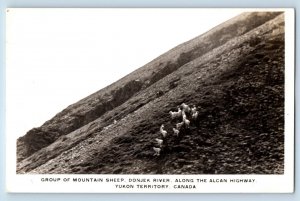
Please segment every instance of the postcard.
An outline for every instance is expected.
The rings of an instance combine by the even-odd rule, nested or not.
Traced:
[[[292,193],[294,189],[294,38],[294,10],[286,8],[278,9],[246,9],[158,8],[101,8],[95,9],[7,8],[6,13],[6,123],[7,152],[6,187],[8,192],[65,193]]]

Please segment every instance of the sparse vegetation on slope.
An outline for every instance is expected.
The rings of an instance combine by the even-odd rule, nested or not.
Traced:
[[[19,138],[17,144],[17,160],[20,161],[57,140],[60,136],[65,135],[97,119],[107,112],[119,106],[128,100],[141,90],[144,89],[173,72],[185,64],[221,45],[233,38],[241,35],[249,31],[280,14],[279,12],[253,12],[251,13],[246,13],[229,21],[198,37],[178,46],[154,60],[127,76],[107,87],[76,103],[71,105],[41,126],[41,127],[32,129],[24,136]],[[174,88],[176,85],[176,80],[175,83],[170,83]]]
[[[284,15],[279,13],[251,13],[227,22],[197,38],[174,49],[119,81],[71,106],[36,130],[32,135],[28,134],[19,140],[18,154],[20,154],[17,170],[20,173],[71,173],[156,174],[270,174],[283,173],[284,143]],[[195,104],[198,108],[197,126],[191,126],[186,135],[168,139],[168,148],[159,157],[154,156],[153,147],[157,145],[154,139],[162,137],[158,127],[163,123],[166,130],[170,133],[176,124],[170,120],[169,111],[177,111],[177,106],[184,102],[190,105]],[[118,104],[112,105],[103,110],[95,110],[102,102],[117,101],[116,94],[125,96]],[[51,140],[44,142],[45,132],[55,132],[49,136]],[[204,49],[203,41],[216,45]],[[128,80],[134,80],[133,85],[126,89]],[[62,133],[56,135],[57,128],[62,129]],[[40,135],[42,139],[33,139]],[[227,33],[226,26],[231,31]],[[99,102],[97,97],[103,97]],[[81,118],[78,124],[73,124]],[[237,27],[231,24],[238,23]],[[178,58],[184,61],[178,62]],[[63,117],[68,119],[64,122]]]

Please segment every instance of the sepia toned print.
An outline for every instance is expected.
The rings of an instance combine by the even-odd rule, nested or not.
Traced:
[[[194,174],[284,174],[284,104],[285,48],[285,19],[284,12],[246,12],[227,21],[199,36],[175,47],[147,64],[108,86],[68,107],[38,128],[33,128],[17,140],[17,174]]]

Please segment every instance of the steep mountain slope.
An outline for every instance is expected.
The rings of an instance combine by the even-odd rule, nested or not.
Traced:
[[[138,92],[150,86],[154,83],[166,76],[190,61],[225,43],[234,37],[239,36],[260,25],[278,15],[278,12],[271,12],[267,13],[259,12],[252,12],[243,14],[226,22],[204,34],[178,46],[166,53],[155,59],[141,68],[123,78],[107,87],[76,103],[71,105],[40,127],[32,129],[24,136],[18,139],[17,146],[17,160],[20,161],[25,158],[44,147],[52,143],[60,137],[69,133],[81,127],[98,118],[105,113],[124,103]]]
[[[277,12],[246,13],[230,20],[206,33],[171,50],[138,70],[94,94],[70,106],[40,127],[32,130],[18,140],[18,156],[17,173],[117,173],[172,174],[177,173],[196,174],[265,173],[269,174],[283,173],[284,145],[283,125],[284,121],[284,15]],[[178,138],[170,135],[165,141],[166,146],[159,157],[153,155],[152,147],[156,145],[154,139],[160,137],[159,128],[162,123],[170,134],[176,122],[171,120],[168,112],[175,109],[183,102],[198,105],[200,114],[197,122],[193,122],[190,128]]]

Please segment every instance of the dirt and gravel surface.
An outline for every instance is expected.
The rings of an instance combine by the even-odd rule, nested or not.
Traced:
[[[70,106],[39,128],[34,128],[18,140],[18,154],[17,173],[42,174],[40,173],[61,174],[69,173],[76,174],[283,174],[284,168],[284,14],[276,12],[246,13],[234,18],[198,37],[178,46],[113,84]],[[190,128],[180,132],[179,138],[174,135],[172,129],[180,120],[171,120],[169,110],[175,111],[182,102],[191,105],[197,105],[199,112],[198,120],[191,122]],[[162,123],[169,134],[165,140],[160,156],[154,156],[153,146],[157,146],[154,138],[162,138],[159,129]]]

